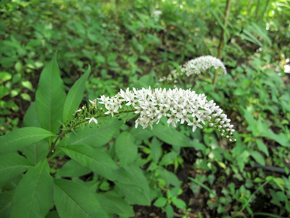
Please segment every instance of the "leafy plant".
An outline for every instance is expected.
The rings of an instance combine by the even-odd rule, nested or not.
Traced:
[[[150,190],[141,170],[133,164],[137,157],[137,148],[134,142],[134,136],[128,132],[123,132],[116,138],[115,151],[120,163],[116,164],[114,160],[106,151],[107,149],[102,146],[109,141],[120,126],[120,121],[114,120],[106,125],[102,125],[97,129],[91,125],[105,122],[107,116],[114,115],[121,117],[126,113],[135,112],[141,113],[135,123],[146,127],[154,122],[160,122],[161,115],[169,117],[167,123],[175,126],[179,119],[193,126],[193,132],[198,127],[203,127],[198,123],[201,121],[219,129],[227,139],[233,141],[231,127],[221,109],[192,92],[174,89],[166,92],[157,89],[153,90],[141,90],[132,92],[128,89],[111,98],[102,95],[100,104],[104,104],[105,108],[98,107],[96,100],[91,102],[90,108],[84,106],[77,110],[82,100],[86,81],[90,73],[90,68],[79,78],[66,95],[61,78],[55,55],[52,60],[44,69],[40,77],[38,88],[36,92],[35,103],[31,104],[24,119],[24,127],[16,130],[0,138],[0,153],[2,157],[1,170],[5,175],[2,179],[3,188],[9,190],[14,196],[4,203],[12,205],[1,212],[3,216],[18,217],[44,217],[54,204],[60,217],[71,216],[69,217],[92,216],[108,217],[109,213],[124,212],[128,216],[132,213],[132,209],[125,211],[119,211],[123,204],[130,208],[129,203],[150,204],[152,198],[149,194]],[[193,102],[197,111],[192,114],[198,116],[192,120],[186,114],[186,118],[180,117],[178,110],[179,106],[174,99],[185,95],[189,94],[186,104]],[[60,174],[73,177],[76,172],[67,172],[72,166],[77,166],[79,171],[92,172],[96,181],[88,185],[79,179],[70,181],[60,178]],[[173,217],[173,210],[170,206],[171,202],[179,208],[186,209],[186,204],[181,200],[176,198],[178,193],[174,190],[174,194],[168,190],[168,202],[166,212],[169,217]],[[95,192],[102,187],[106,179],[115,183],[115,188],[110,188],[115,200],[105,197]],[[65,164],[64,169],[52,176],[59,167],[53,167],[53,158],[65,155],[70,158],[70,166]],[[169,164],[173,160],[170,153],[159,162],[160,166]],[[161,110],[168,104],[167,113],[157,113],[157,109]],[[14,190],[5,185],[15,182],[17,186]],[[131,194],[133,189],[135,194],[144,196],[138,200]],[[226,120],[227,125],[219,126],[219,120]],[[160,102],[156,109],[153,105],[156,101]],[[126,195],[127,201],[122,200],[121,195]],[[89,126],[84,126],[78,131],[82,124],[89,124]],[[188,105],[188,114],[192,112]],[[163,135],[161,128],[158,134]],[[8,172],[10,168],[14,168],[12,172]],[[153,158],[158,162],[158,156]],[[207,116],[212,113],[213,118]],[[177,154],[172,153],[175,159]],[[202,117],[202,113],[208,114]],[[181,141],[175,141],[177,145]],[[150,109],[152,114],[148,115]],[[21,174],[27,170],[25,175]]]
[[[289,150],[290,88],[288,75],[283,70],[289,56],[289,18],[289,2],[282,0],[260,1],[231,1],[228,17],[225,13],[226,1],[203,0],[189,1],[162,1],[158,0],[114,1],[103,3],[89,0],[83,1],[60,1],[51,3],[35,0],[30,2],[18,1],[1,1],[0,6],[0,105],[1,109],[0,134],[5,136],[0,138],[0,187],[0,217],[8,217],[12,209],[15,217],[19,206],[23,212],[28,204],[32,207],[31,216],[50,217],[64,216],[72,212],[83,217],[82,208],[97,217],[115,216],[130,217],[136,215],[145,216],[152,212],[159,216],[194,217],[203,217],[205,211],[210,217],[273,216],[287,216],[289,212]],[[232,137],[238,140],[232,144],[220,137],[221,133],[216,126],[211,126],[206,121],[202,131],[198,128],[192,133],[192,127],[176,123],[176,127],[168,126],[168,116],[163,116],[157,125],[152,125],[153,129],[134,128],[134,120],[141,115],[132,112],[136,109],[117,93],[129,87],[129,92],[151,86],[151,91],[156,93],[156,88],[172,89],[173,84],[157,82],[161,76],[168,77],[169,72],[181,72],[180,65],[203,54],[217,56],[218,47],[223,42],[222,57],[228,74],[217,78],[215,85],[213,69],[206,69],[210,73],[178,78],[174,87],[193,90],[198,94],[205,94],[208,101],[213,100],[222,108],[237,130]],[[106,105],[100,103],[100,99],[89,101],[103,95],[114,101],[117,97],[122,100],[118,113],[106,114]],[[39,195],[34,196],[37,201],[25,200],[22,195],[30,196],[33,188],[38,195],[42,190],[47,197],[43,202]],[[41,72],[44,64],[52,59],[54,50],[58,50],[58,59],[61,76],[56,66],[56,59]],[[64,211],[61,199],[73,207],[73,211]],[[107,164],[107,168],[100,167],[97,158],[102,158]],[[37,186],[36,177],[50,185]],[[90,201],[98,207],[99,214],[92,210]],[[141,188],[133,184],[128,184],[130,180],[138,183]],[[92,71],[84,69],[89,63],[92,67]],[[160,207],[153,206],[158,200],[162,203]],[[132,111],[126,114],[124,109]]]

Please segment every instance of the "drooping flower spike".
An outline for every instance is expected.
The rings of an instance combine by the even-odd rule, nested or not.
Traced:
[[[200,74],[201,72],[213,67],[217,70],[219,70],[218,73],[221,74],[227,74],[226,68],[225,67],[222,61],[212,56],[203,56],[199,57],[189,61],[181,67],[181,72],[180,76],[185,74],[188,76],[192,75],[193,74]],[[178,75],[177,71],[175,70],[174,70],[166,77],[161,78],[160,81],[169,80],[169,81],[177,79]]]
[[[117,95],[110,97],[101,96],[99,103],[104,105],[106,110],[105,114],[113,116],[119,113],[124,105],[131,107],[136,114],[140,114],[135,123],[136,128],[140,125],[144,128],[149,126],[152,128],[153,123],[159,123],[162,116],[167,117],[167,123],[172,125],[175,127],[178,122],[182,124],[187,123],[187,125],[192,126],[193,133],[198,127],[203,128],[202,124],[217,128],[221,133],[221,135],[225,137],[230,141],[234,141],[233,132],[235,131],[230,123],[230,121],[220,108],[215,104],[213,100],[207,101],[205,94],[198,94],[193,91],[180,89],[177,88],[168,90],[159,88],[153,89],[149,88],[149,89],[142,88],[141,90],[134,89],[129,91],[129,87],[126,91],[121,90]]]

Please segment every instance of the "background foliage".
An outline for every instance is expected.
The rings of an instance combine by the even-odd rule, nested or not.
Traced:
[[[189,127],[168,128],[164,121],[152,129],[135,129],[131,121],[124,123],[118,120],[109,120],[97,127],[88,126],[78,130],[79,143],[74,145],[77,140],[72,132],[62,143],[72,145],[70,149],[64,148],[61,154],[46,160],[48,149],[46,141],[38,141],[17,153],[2,154],[0,160],[1,183],[0,204],[0,217],[6,217],[14,208],[10,204],[13,198],[21,203],[21,195],[13,193],[17,186],[29,193],[24,185],[37,176],[44,181],[49,179],[47,171],[55,178],[66,178],[42,187],[44,191],[54,184],[54,199],[68,198],[65,194],[76,189],[88,195],[80,196],[80,202],[89,199],[97,205],[101,202],[106,202],[98,207],[104,207],[115,201],[116,206],[108,208],[98,216],[117,214],[124,218],[136,215],[143,217],[150,216],[148,211],[161,216],[213,217],[220,216],[254,216],[274,214],[278,217],[290,215],[289,143],[290,95],[289,75],[283,72],[290,55],[290,3],[285,0],[271,0],[231,1],[228,25],[224,26],[224,13],[226,1],[205,0],[185,1],[161,0],[71,1],[24,1],[16,0],[0,2],[0,78],[1,136],[21,126],[42,127],[57,135],[61,123],[54,123],[52,127],[46,119],[40,120],[38,124],[32,123],[34,112],[46,107],[46,92],[41,92],[40,84],[49,83],[58,84],[52,91],[59,91],[64,85],[65,91],[59,93],[60,102],[51,102],[56,111],[64,105],[65,93],[81,76],[85,95],[80,105],[88,104],[88,100],[104,94],[108,96],[116,94],[120,88],[133,87],[174,87],[169,83],[161,84],[158,79],[193,58],[204,55],[217,55],[217,49],[221,39],[225,43],[222,59],[228,69],[228,75],[219,77],[216,86],[212,85],[214,70],[189,78],[181,78],[175,86],[186,88],[191,88],[199,93],[204,93],[224,109],[235,126],[237,142],[230,144],[221,138],[210,128],[192,133]],[[119,183],[114,184],[115,178],[107,178],[92,173],[95,169],[83,167],[83,160],[76,161],[76,152],[90,152],[92,147],[106,154],[129,172],[134,172],[146,191],[147,195],[140,194],[136,188]],[[55,200],[55,207],[38,206],[50,214],[36,214],[42,217],[64,217],[67,212],[61,209],[63,202]],[[39,75],[57,50],[59,71],[55,60],[53,81]],[[19,166],[11,178],[1,176],[8,174],[10,159]],[[78,106],[66,107],[59,116],[68,116],[73,108]],[[87,212],[96,215],[89,205],[83,204]],[[50,137],[48,132],[39,132],[40,138]],[[101,193],[96,201],[92,191]],[[44,103],[36,106],[32,104],[35,100]],[[31,153],[32,146],[37,149],[36,153]],[[223,30],[226,37],[220,39]],[[90,77],[87,69],[91,65]],[[22,173],[31,168],[27,173]]]

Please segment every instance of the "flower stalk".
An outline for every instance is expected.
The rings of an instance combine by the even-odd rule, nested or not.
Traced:
[[[198,128],[203,128],[203,125],[207,125],[210,127],[216,128],[221,134],[221,135],[231,142],[235,140],[232,133],[235,131],[230,123],[230,121],[220,108],[215,104],[213,100],[209,101],[206,98],[205,94],[198,94],[194,91],[175,88],[176,89],[167,89],[169,90],[159,88],[153,89],[147,89],[143,88],[140,90],[135,89],[131,90],[127,89],[126,91],[122,90],[116,95],[112,97],[101,96],[99,103],[104,105],[106,111],[104,114],[113,116],[118,114],[122,107],[131,107],[133,112],[139,115],[135,122],[136,129],[140,125],[144,128],[150,127],[153,128],[153,124],[158,123],[162,117],[166,117],[168,125],[176,126],[177,123],[191,125],[193,133]]]

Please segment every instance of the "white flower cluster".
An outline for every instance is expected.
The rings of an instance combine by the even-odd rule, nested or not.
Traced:
[[[182,124],[186,123],[190,126],[192,126],[193,133],[197,127],[202,128],[202,124],[208,124],[212,127],[216,127],[221,133],[221,135],[226,137],[230,141],[235,141],[232,135],[234,131],[233,127],[230,123],[230,121],[220,108],[212,100],[207,102],[205,94],[197,94],[193,91],[180,89],[177,88],[168,90],[159,88],[153,89],[149,88],[149,89],[142,88],[141,90],[134,89],[130,91],[128,87],[126,91],[121,90],[117,95],[110,97],[101,96],[99,104],[104,104],[107,111],[105,113],[113,116],[119,113],[124,105],[131,107],[133,111],[139,115],[138,119],[135,122],[136,129],[140,125],[144,128],[151,126],[151,129],[154,122],[158,123],[163,116],[167,117],[167,121],[168,125],[171,124],[175,127],[178,122]]]
[[[220,68],[224,74],[228,74],[227,73],[226,69],[222,61],[212,56],[203,56],[196,58],[187,62],[182,68],[181,66],[181,75],[187,74],[185,75],[189,76],[193,74],[200,74],[202,70],[206,70],[210,68],[210,67],[214,67],[216,70]],[[161,78],[160,81],[169,80],[169,81],[174,80],[178,77],[178,74],[176,70],[174,70],[166,77]]]
[[[214,67],[217,71],[220,67],[225,75],[227,72],[225,67],[222,61],[212,56],[202,56],[195,59],[191,60],[185,64],[181,70],[184,74],[185,72],[187,76],[189,76],[193,74],[200,74],[201,72],[201,70],[206,70],[210,68],[210,67]]]

